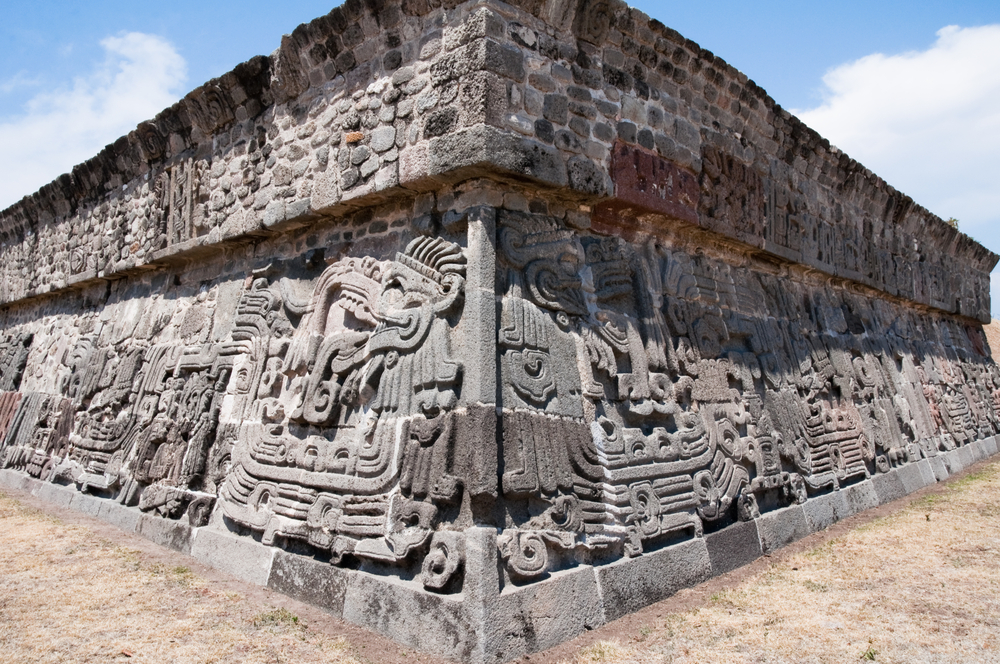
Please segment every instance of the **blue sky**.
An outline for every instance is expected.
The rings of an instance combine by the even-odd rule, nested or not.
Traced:
[[[1000,1],[891,2],[847,0],[817,3],[786,0],[718,1],[709,4],[635,0],[632,4],[728,61],[841,148],[939,216],[959,218],[960,229],[1000,254],[1000,48]],[[71,168],[198,85],[255,55],[271,53],[278,45],[282,34],[336,6],[329,0],[235,1],[140,3],[120,1],[56,2],[21,3],[0,22],[0,140],[7,156],[0,168],[0,209]],[[994,273],[993,312],[1000,318],[1000,271]]]

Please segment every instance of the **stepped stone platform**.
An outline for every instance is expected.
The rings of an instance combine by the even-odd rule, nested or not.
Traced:
[[[785,112],[745,75],[665,26],[615,0],[352,0],[284,37],[278,50],[215,79],[0,216],[0,483],[73,507],[429,652],[467,662],[503,662],[549,647],[871,507],[902,497],[999,451],[1000,375],[982,330],[989,317],[989,274],[1000,258],[913,202]]]

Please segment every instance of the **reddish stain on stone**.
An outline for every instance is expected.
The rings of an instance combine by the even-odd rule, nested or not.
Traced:
[[[655,154],[634,146],[619,142],[613,148],[611,164],[611,174],[615,187],[615,201],[610,203],[610,207],[632,207],[697,224],[699,219],[697,209],[700,191],[697,179],[692,173]]]

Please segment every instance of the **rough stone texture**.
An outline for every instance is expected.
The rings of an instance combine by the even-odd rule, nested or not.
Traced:
[[[704,539],[696,539],[652,552],[635,559],[624,560],[594,568],[602,593],[606,620],[613,620],[661,599],[667,598],[683,588],[690,587],[711,577],[713,573],[710,558]]]
[[[938,482],[944,481],[949,476],[950,472],[944,461],[941,457],[935,457],[928,460],[933,470],[935,478]]]
[[[757,523],[753,520],[738,523],[715,533],[711,534],[705,537],[714,575],[723,574],[751,562],[760,556],[763,551],[762,543]]]
[[[204,85],[85,164],[0,214],[0,461],[0,481],[83,511],[422,648],[469,662],[504,661],[547,647],[860,511],[893,500],[995,453],[1000,423],[1000,375],[981,328],[989,313],[989,274],[999,258],[918,206],[805,127],[738,71],[669,29],[613,0],[453,1],[352,0],[284,38],[279,49]]]
[[[903,485],[905,494],[911,493],[932,484],[936,481],[933,470],[928,460],[924,459],[914,464],[910,464],[900,467],[896,471]]]
[[[855,514],[878,506],[881,504],[879,495],[871,482],[865,482],[850,486],[843,490],[848,511],[847,516]]]
[[[125,507],[117,503],[105,500],[101,502],[101,508],[97,515],[100,520],[113,525],[126,532],[133,533],[137,530],[139,521],[142,515],[139,511]]]
[[[499,598],[498,614],[505,617],[506,632],[502,643],[504,659],[512,659],[525,654],[552,647],[584,631],[605,623],[604,602],[600,593],[598,581],[590,569],[585,568],[557,574],[550,578],[523,588],[516,592],[502,594]]]
[[[853,512],[847,502],[845,491],[834,492],[814,497],[807,501],[801,506],[810,532],[814,532],[824,529],[840,520],[849,517]]]
[[[811,529],[803,506],[795,505],[783,509],[763,514],[757,521],[761,549],[763,553],[770,553],[810,534],[815,529]]]
[[[68,507],[75,496],[75,492],[50,484],[44,484],[38,488],[37,492],[32,491],[36,496],[57,505]]]
[[[137,523],[135,532],[140,535],[158,544],[186,554],[191,554],[193,536],[192,529],[186,524],[161,518],[148,514],[142,514]]]
[[[304,556],[292,554],[280,550],[275,553],[267,583],[268,587],[300,600],[327,610],[336,615],[342,615],[350,575],[339,568]]]
[[[906,490],[904,484],[899,476],[898,471],[893,470],[888,473],[878,475],[872,478],[872,483],[881,505],[898,499],[906,495]]]
[[[267,585],[272,571],[272,564],[276,551],[272,548],[258,546],[251,539],[238,537],[208,529],[199,529],[191,547],[191,555],[205,563],[222,570],[245,581],[259,585]]]

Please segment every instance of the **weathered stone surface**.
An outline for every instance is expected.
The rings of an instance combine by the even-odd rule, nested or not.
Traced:
[[[98,517],[101,507],[103,501],[97,498],[83,494],[76,494],[70,502],[69,507],[92,516]]]
[[[624,143],[618,143],[613,147],[611,163],[612,178],[615,184],[615,202],[611,204],[612,208],[606,214],[610,215],[623,214],[619,206],[627,205],[649,212],[654,212],[693,223],[698,223],[698,204],[699,194],[697,180],[690,172],[677,166],[674,162],[664,159],[653,153],[632,147]]]
[[[904,485],[896,470],[875,476],[872,480],[873,485],[880,503],[883,504],[897,500],[905,496],[906,492]]]
[[[2,468],[0,471],[0,481],[3,485],[16,490],[28,492],[37,495],[38,491],[47,490],[54,499],[57,492],[52,489],[59,489],[53,485],[43,484],[34,487],[36,481],[20,473]],[[73,492],[67,492],[67,497],[64,504],[67,504],[72,500]],[[46,496],[43,498],[55,503],[59,499],[53,500]],[[32,491],[33,488],[37,490]]]
[[[343,614],[345,598],[350,579],[350,575],[337,567],[302,556],[279,550],[275,552],[266,586],[272,589],[313,605],[323,608],[338,616]]]
[[[896,472],[903,486],[904,494],[909,494],[932,484],[936,481],[933,470],[929,462],[925,459],[913,464],[908,464],[897,469]]]
[[[132,533],[136,531],[142,514],[135,510],[111,501],[103,500],[101,504],[97,517],[101,520],[117,527],[125,532]]]
[[[523,588],[511,589],[499,597],[498,617],[502,617],[504,628],[502,658],[507,660],[552,647],[598,625],[605,624],[604,606],[594,574],[585,568],[557,574],[553,577]]]
[[[208,529],[198,529],[189,554],[205,563],[228,573],[242,580],[259,585],[267,585],[276,551],[272,548],[258,546],[250,539]]]
[[[410,586],[361,573],[352,576],[347,590],[343,613],[344,620],[388,634],[402,643],[415,648],[436,652],[443,656],[461,661],[468,661],[476,643],[475,625],[467,620],[462,602],[456,599],[424,592],[418,586]]]
[[[193,535],[192,529],[188,525],[148,514],[143,514],[139,519],[135,532],[156,543],[186,554],[190,554],[191,550]]]
[[[346,3],[286,38],[272,57],[254,59],[204,87],[0,216],[0,482],[81,510],[418,647],[476,663],[520,657],[645,605],[854,514],[910,493],[998,452],[1000,373],[982,336],[996,256],[937,219],[804,127],[738,71],[616,1],[446,2]]]
[[[802,508],[810,533],[822,530],[853,513],[848,504],[844,491],[835,491],[830,493],[814,497],[804,503]]]
[[[842,490],[849,513],[844,516],[849,516],[879,506],[882,502],[879,495],[871,482],[866,482],[849,486]]]
[[[762,548],[757,523],[752,521],[738,523],[705,537],[714,575],[723,574],[749,563],[762,555]]]
[[[783,509],[766,513],[756,521],[760,539],[760,545],[763,553],[771,553],[778,549],[802,538],[811,533],[814,529],[810,528],[803,506],[793,505]]]
[[[711,577],[713,573],[709,553],[704,539],[695,539],[687,542],[648,553],[635,559],[629,559],[593,568],[601,589],[606,619],[613,620],[670,596],[683,588],[690,587]]]
[[[70,489],[50,484],[44,484],[38,488],[37,492],[33,492],[37,497],[57,505],[64,506],[69,506],[76,494]]]
[[[936,456],[928,460],[934,473],[936,481],[940,482],[945,480],[950,474],[950,472],[942,457]]]

